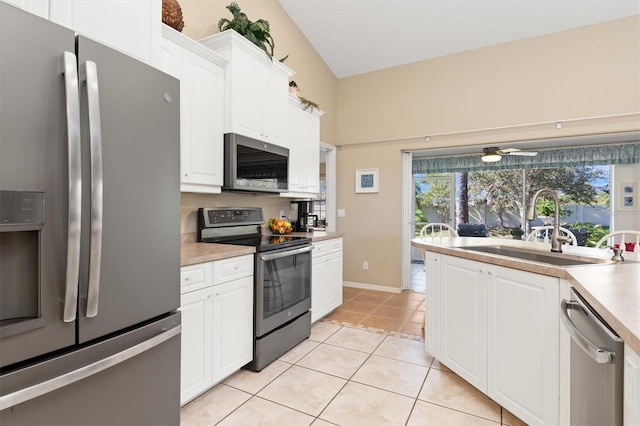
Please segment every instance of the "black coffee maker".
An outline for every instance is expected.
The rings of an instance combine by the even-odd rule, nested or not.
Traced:
[[[313,201],[296,201],[292,203],[293,210],[297,212],[294,216],[296,220],[293,227],[297,232],[309,232],[313,230],[313,228],[317,227],[318,220],[318,216],[313,214],[314,209],[313,205]]]

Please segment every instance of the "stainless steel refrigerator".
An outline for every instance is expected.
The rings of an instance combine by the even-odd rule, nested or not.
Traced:
[[[180,225],[179,152],[179,82],[154,68],[92,40],[0,1],[0,425],[179,425],[180,339],[179,291]]]

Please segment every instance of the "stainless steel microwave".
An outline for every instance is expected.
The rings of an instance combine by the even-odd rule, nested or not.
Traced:
[[[224,182],[223,189],[233,191],[262,192],[280,193],[288,191],[288,181],[289,149],[234,133],[226,133],[224,137]]]

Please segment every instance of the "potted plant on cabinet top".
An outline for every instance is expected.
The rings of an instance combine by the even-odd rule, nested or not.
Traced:
[[[274,41],[270,33],[270,27],[268,21],[261,19],[254,22],[250,21],[245,13],[241,12],[241,9],[236,2],[233,2],[226,7],[234,17],[230,20],[226,18],[221,18],[218,23],[218,28],[220,32],[231,29],[243,36],[261,49],[272,59],[274,51]]]

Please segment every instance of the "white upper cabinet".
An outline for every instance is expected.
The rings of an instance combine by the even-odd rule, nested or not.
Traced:
[[[26,11],[39,16],[48,20],[49,16],[49,0],[2,0],[10,4],[12,4]]]
[[[286,147],[290,149],[289,168],[289,192],[280,194],[285,197],[315,197],[319,192],[319,164],[320,118],[323,112],[315,108],[305,110],[296,96],[289,96],[289,102],[287,111],[288,121],[288,129]]]
[[[286,146],[288,124],[287,119],[288,93],[289,77],[294,74],[291,70],[276,60],[272,60],[259,48],[234,31],[228,30],[200,40],[202,44],[229,60],[229,70],[226,83],[225,133],[236,133],[281,146]]]
[[[49,0],[49,16],[50,20],[73,30],[90,38],[117,49],[153,66],[159,66],[159,60],[162,17],[162,0]],[[35,0],[28,1],[24,0],[21,3],[34,3]]]
[[[162,25],[161,63],[160,68],[165,72],[181,80],[181,192],[220,193],[223,182],[223,159],[225,75],[227,60],[173,29]]]

